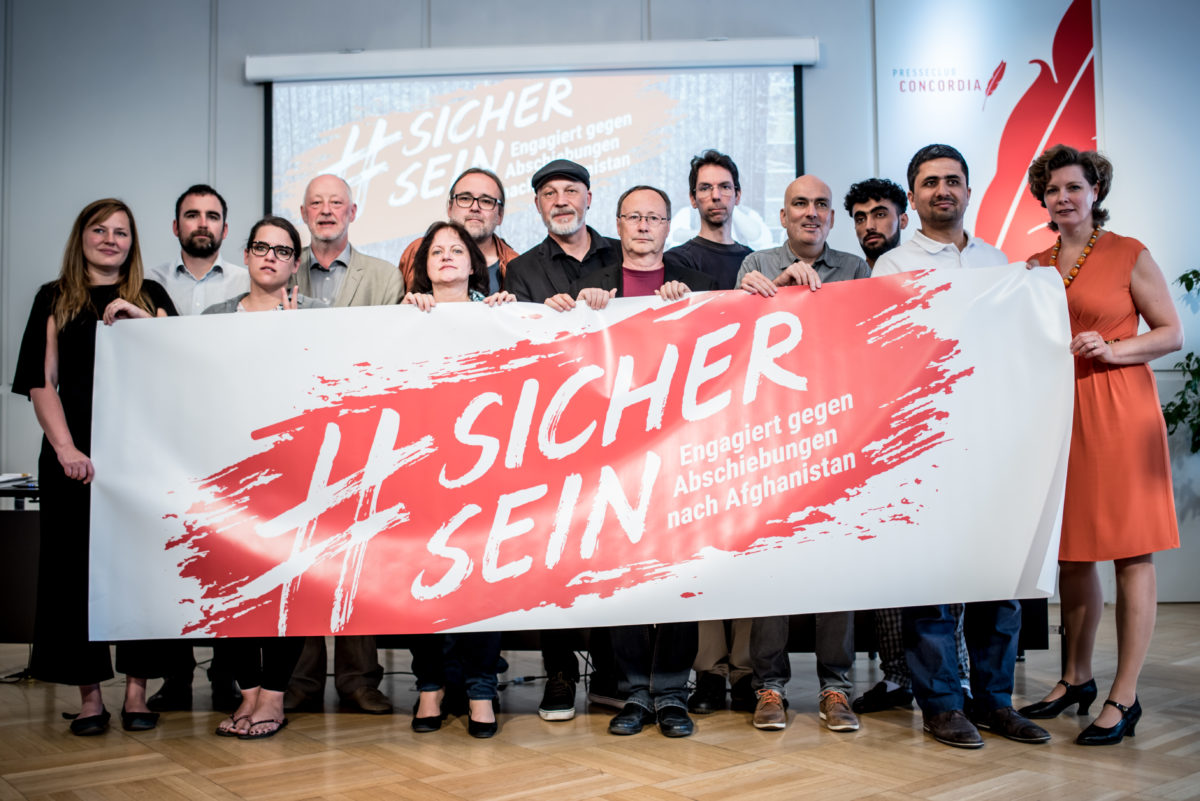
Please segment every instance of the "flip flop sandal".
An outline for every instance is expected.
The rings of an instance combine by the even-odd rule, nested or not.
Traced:
[[[235,717],[231,714],[229,718],[233,725],[228,728],[223,728],[219,726],[215,731],[216,736],[225,737],[239,737],[243,735],[235,730],[240,721],[244,719],[251,719],[251,715],[246,715]]]
[[[272,723],[277,724],[276,728],[263,732],[255,733],[249,732],[237,735],[239,739],[247,740],[254,739],[262,739],[272,737],[288,725],[288,720],[286,717],[281,720],[271,719],[267,719],[256,721],[252,721],[250,728],[260,725]]]

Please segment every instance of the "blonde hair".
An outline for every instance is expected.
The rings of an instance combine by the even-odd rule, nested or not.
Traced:
[[[132,212],[123,201],[113,198],[105,198],[90,203],[79,213],[73,225],[64,250],[60,274],[57,281],[58,293],[53,310],[56,327],[60,330],[83,311],[91,307],[87,266],[83,253],[83,235],[87,228],[96,223],[105,221],[117,212],[125,212],[129,221],[131,242],[128,256],[120,271],[118,294],[122,298],[153,315],[155,311],[143,289],[143,269],[136,226]],[[102,310],[91,309],[98,317]]]

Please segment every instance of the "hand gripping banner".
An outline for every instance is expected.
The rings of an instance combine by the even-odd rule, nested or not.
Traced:
[[[709,619],[1049,595],[1053,583],[1073,401],[1073,375],[1064,292],[1052,272],[1013,266],[979,270],[930,271],[782,291],[770,300],[737,291],[694,294],[679,302],[616,300],[604,311],[557,312],[538,305],[443,304],[426,313],[404,306],[123,321],[97,334],[89,622],[93,638],[353,634],[537,628]]]

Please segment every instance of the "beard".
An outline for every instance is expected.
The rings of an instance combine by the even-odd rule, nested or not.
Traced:
[[[866,258],[872,261],[899,245],[901,233],[898,227],[893,236],[889,238],[885,238],[880,244],[870,246],[864,243],[860,243]]]
[[[210,233],[202,233],[198,231],[192,233],[186,240],[180,240],[182,250],[190,256],[198,258],[206,258],[214,254],[220,249],[221,239]]]
[[[577,213],[572,210],[572,216],[569,220],[562,222],[557,221],[552,217],[547,223],[547,229],[553,234],[557,236],[571,236],[580,230],[584,226],[583,218]]]
[[[488,241],[493,235],[495,228],[482,220],[468,219],[462,223],[476,244],[482,245]]]

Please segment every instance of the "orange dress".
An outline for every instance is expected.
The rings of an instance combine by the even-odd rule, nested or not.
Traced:
[[[1066,561],[1105,561],[1179,547],[1179,541],[1165,426],[1153,374],[1147,364],[1112,365],[1076,356],[1074,414],[1059,559]],[[1074,281],[1066,290],[1073,336],[1085,331],[1096,331],[1106,340],[1132,338],[1138,332],[1138,313],[1131,294],[1131,276],[1136,259],[1146,247],[1137,240],[1107,233],[1099,238]],[[1049,264],[1051,250],[1033,256],[1042,264]]]

